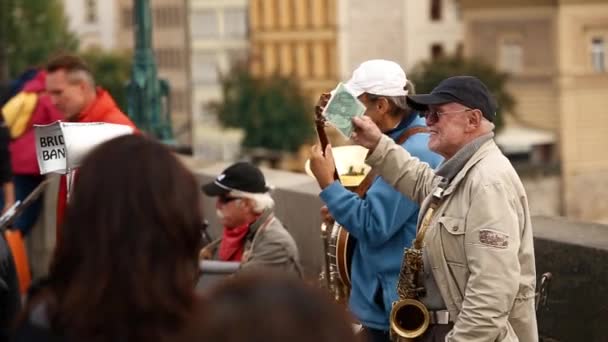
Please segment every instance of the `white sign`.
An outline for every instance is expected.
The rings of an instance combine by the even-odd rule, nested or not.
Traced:
[[[61,129],[60,122],[55,122],[57,123],[43,126],[35,125],[36,145],[36,151],[40,174],[44,174],[52,172],[56,172],[65,173],[67,162],[64,137]]]
[[[100,122],[90,123],[70,123],[58,121],[48,125],[35,125],[36,147],[37,158],[40,171],[40,175],[54,172],[62,174],[66,174],[71,170],[78,167],[86,155],[96,146],[104,142],[123,135],[132,134],[133,130],[130,126]]]

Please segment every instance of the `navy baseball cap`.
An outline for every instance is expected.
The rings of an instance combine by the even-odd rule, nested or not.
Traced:
[[[267,193],[270,189],[266,184],[264,176],[260,169],[251,163],[245,162],[237,162],[224,170],[214,181],[204,185],[202,187],[203,192],[209,196],[221,196],[226,194],[233,190],[251,193]]]
[[[407,102],[409,106],[418,111],[427,111],[429,105],[439,105],[452,102],[459,103],[472,109],[479,109],[485,118],[492,122],[495,120],[496,116],[497,105],[495,100],[486,85],[477,78],[472,76],[455,76],[444,80],[428,94],[411,95],[407,96]]]

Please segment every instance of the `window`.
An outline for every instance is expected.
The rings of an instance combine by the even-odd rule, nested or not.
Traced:
[[[433,60],[435,60],[444,56],[444,50],[442,44],[433,44],[431,47],[431,56]]]
[[[226,9],[224,13],[224,28],[225,36],[231,38],[240,38],[245,39],[247,36],[247,12],[243,9]]]
[[[462,20],[462,12],[461,5],[459,0],[454,0],[456,1],[452,1],[452,5],[454,9],[454,17],[458,20]]]
[[[188,96],[185,90],[172,89],[171,92],[171,99],[172,111],[177,112],[183,112],[187,110],[187,109],[190,105],[188,102]]]
[[[456,47],[455,54],[455,55],[459,57],[463,57],[464,55],[464,44],[461,42],[459,42]]]
[[[155,53],[158,66],[163,69],[168,68],[178,69],[182,67],[184,63],[183,64],[184,58],[184,51],[179,49],[171,48],[159,48],[155,49]]]
[[[133,12],[131,8],[123,8],[121,13],[122,13],[121,17],[122,27],[126,29],[132,28],[133,24]]]
[[[154,25],[158,27],[177,27],[181,25],[183,21],[182,20],[181,12],[179,7],[171,6],[165,6],[163,7],[155,8],[153,11],[153,15]]]
[[[602,37],[592,37],[591,52],[591,57],[592,67],[594,72],[599,73],[606,72],[606,51],[605,42]]]
[[[193,57],[192,64],[193,75],[193,79],[195,84],[213,84],[218,82],[218,58],[215,53],[207,52],[196,52]]]
[[[97,23],[98,19],[97,10],[97,1],[95,0],[86,0],[85,5],[85,18],[86,22],[90,24],[94,24]]]
[[[442,14],[442,0],[431,0],[430,9],[430,19],[433,21],[437,21],[441,20]]]
[[[219,27],[218,12],[215,10],[209,9],[211,10],[201,10],[197,11],[192,14],[191,22],[192,34],[193,38],[204,38],[208,39],[219,38]]]
[[[523,50],[521,45],[518,40],[507,39],[502,42],[499,48],[499,69],[505,72],[516,74],[522,72],[523,60]]]

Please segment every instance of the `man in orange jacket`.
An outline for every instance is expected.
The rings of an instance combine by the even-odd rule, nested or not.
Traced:
[[[119,108],[108,92],[96,86],[91,70],[79,56],[64,54],[53,58],[47,65],[46,89],[53,103],[59,111],[63,113],[67,121],[76,122],[103,122],[126,125],[135,128],[133,123]],[[57,206],[57,241],[59,241],[60,229],[67,203],[66,177],[62,175],[59,190]]]

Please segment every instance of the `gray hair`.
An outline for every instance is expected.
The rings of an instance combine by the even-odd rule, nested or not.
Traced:
[[[229,192],[233,197],[244,198],[250,199],[254,203],[253,210],[256,214],[260,214],[266,210],[270,210],[274,208],[275,203],[269,192],[263,193],[253,193],[245,192],[237,190],[233,190]]]
[[[371,101],[375,101],[381,98],[386,98],[392,105],[393,109],[391,113],[392,116],[396,116],[406,114],[410,112],[411,110],[407,104],[407,96],[389,96],[379,95],[367,93],[367,98]]]
[[[387,99],[391,103],[393,107],[392,115],[395,116],[411,113],[412,110],[407,103],[407,94],[415,94],[415,86],[409,79],[403,89],[406,91],[406,95],[402,96],[387,96],[374,94],[370,93],[366,93],[367,97],[370,101],[375,101],[383,97]]]
[[[495,124],[490,121],[484,117],[483,117],[481,121],[481,126],[482,130],[484,133],[488,133],[494,131],[495,128]]]
[[[411,80],[407,80],[406,87],[405,85],[404,90],[408,93],[405,95],[415,95],[416,93],[415,85],[414,84]]]

